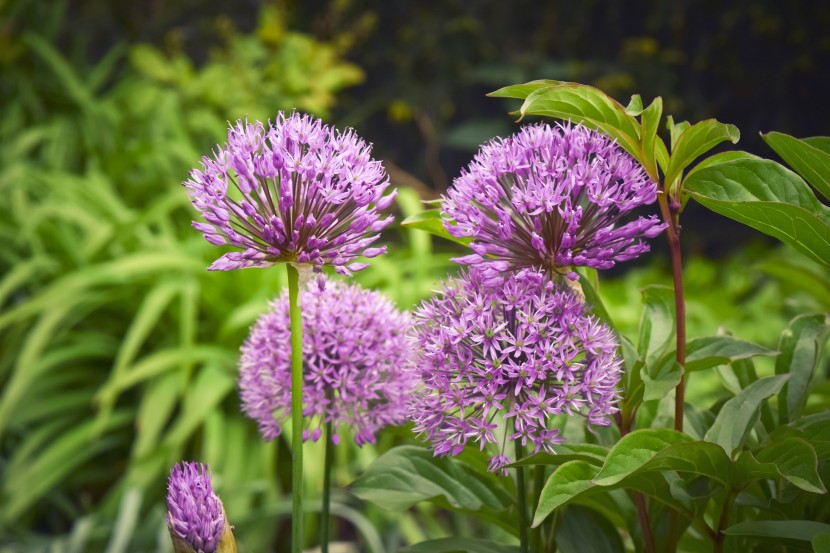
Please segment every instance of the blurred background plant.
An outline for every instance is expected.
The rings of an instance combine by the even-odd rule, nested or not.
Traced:
[[[188,224],[194,214],[179,183],[205,150],[223,138],[228,119],[266,119],[279,109],[308,110],[339,125],[353,125],[373,142],[399,188],[398,216],[412,215],[446,186],[481,141],[514,128],[503,104],[482,94],[504,84],[545,77],[591,81],[622,100],[632,91],[663,95],[671,112],[692,118],[715,117],[738,125],[747,137],[744,149],[771,155],[754,136],[760,125],[798,135],[825,134],[830,125],[821,85],[830,45],[820,30],[830,22],[830,11],[820,3],[719,7],[720,18],[711,30],[686,5],[670,8],[662,3],[625,13],[589,3],[482,2],[471,8],[462,2],[372,3],[360,1],[242,3],[231,13],[226,6],[185,1],[143,5],[87,2],[0,2],[0,241],[0,551],[169,551],[162,515],[168,467],[182,459],[208,461],[244,551],[278,550],[287,538],[288,501],[289,461],[284,440],[263,445],[253,424],[241,415],[235,385],[237,351],[250,325],[281,286],[280,271],[255,270],[207,275],[205,268],[216,252]],[[687,265],[690,337],[726,330],[772,349],[793,314],[830,308],[830,281],[821,269],[786,249],[771,254],[769,242],[747,242],[758,235],[720,219],[696,219],[690,214],[686,238],[694,252]],[[334,497],[342,538],[360,543],[359,551],[396,551],[400,545],[458,533],[497,536],[500,531],[461,517],[437,517],[429,504],[394,517],[341,492]],[[387,235],[395,246],[356,278],[365,286],[381,289],[406,309],[417,303],[451,267],[449,246],[419,231],[396,228]],[[643,285],[668,281],[666,256],[658,254],[645,264],[602,284],[602,293],[623,333],[637,329]],[[406,428],[385,433],[376,447],[340,446],[337,481],[346,484],[381,451],[413,440]],[[726,393],[714,373],[695,392],[710,398]],[[310,462],[306,473],[310,497],[317,495],[322,467]],[[601,40],[585,40],[600,27],[615,30]],[[806,102],[822,106],[817,112],[800,110]],[[710,259],[701,254],[731,254],[728,258]]]

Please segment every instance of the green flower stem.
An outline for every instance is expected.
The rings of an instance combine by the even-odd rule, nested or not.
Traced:
[[[324,469],[321,516],[320,525],[320,543],[321,553],[328,553],[329,537],[330,515],[331,474],[334,463],[334,445],[332,441],[333,426],[332,421],[327,421],[325,428],[325,440]]]
[[[528,553],[528,528],[527,503],[527,492],[525,480],[525,467],[516,467],[517,475],[517,497],[518,503],[519,525],[520,549],[521,553]],[[524,448],[518,438],[515,442],[515,452],[517,461],[524,457]]]
[[[299,273],[296,267],[291,264],[286,264],[288,280],[292,354],[291,359],[291,380],[292,386],[291,397],[292,439],[292,536],[291,549],[292,553],[302,553],[303,547],[303,401],[302,324],[302,315],[298,299],[299,293]]]

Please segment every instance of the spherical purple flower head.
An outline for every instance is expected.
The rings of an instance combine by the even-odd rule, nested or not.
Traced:
[[[619,226],[617,222],[633,209],[656,201],[657,186],[634,159],[605,135],[582,126],[538,124],[527,126],[507,139],[496,139],[484,145],[465,171],[455,180],[443,202],[446,230],[455,237],[471,237],[474,254],[455,260],[470,265],[483,265],[497,271],[535,267],[543,268],[551,274],[565,272],[572,280],[577,277],[569,268],[577,265],[607,270],[617,262],[633,259],[649,249],[640,237],[654,238],[666,227],[656,217],[640,218]]]
[[[300,296],[303,312],[303,353],[304,369],[303,404],[307,427],[303,439],[315,441],[320,438],[322,425],[331,420],[334,427],[349,426],[358,445],[375,442],[375,433],[386,425],[404,423],[407,413],[406,405],[412,382],[405,366],[409,360],[411,347],[407,337],[410,327],[409,316],[397,310],[388,298],[377,292],[330,280],[323,287],[321,282],[309,284]],[[261,433],[266,440],[274,439],[281,433],[281,424],[290,417],[291,407],[290,330],[288,297],[284,294],[272,302],[270,311],[259,318],[242,348],[239,383],[244,413],[258,422]],[[333,434],[333,441],[338,442],[337,434]]]
[[[585,304],[568,288],[554,282],[538,269],[525,269],[517,272],[497,273],[474,267],[447,283],[438,295],[422,303],[415,313],[414,328],[420,350],[411,368],[421,382],[421,388],[415,395],[410,409],[416,431],[432,444],[436,455],[458,455],[469,441],[475,443],[483,450],[488,443],[501,443],[501,454],[491,458],[490,471],[508,473],[503,467],[511,462],[505,451],[505,442],[520,439],[523,445],[532,444],[534,452],[551,451],[563,439],[551,423],[550,416],[560,414],[585,417],[588,425],[610,425],[609,415],[617,412],[622,361],[617,354],[617,341],[611,330],[586,312]]]
[[[243,250],[222,255],[208,270],[227,270],[250,267],[264,267],[280,262],[308,263],[318,267],[331,264],[341,275],[365,268],[366,264],[353,262],[357,256],[373,257],[385,252],[385,247],[373,248],[367,247],[379,237],[378,232],[391,223],[392,217],[381,218],[379,212],[391,204],[396,192],[382,196],[390,182],[380,162],[371,158],[371,148],[351,130],[340,132],[311,116],[294,113],[287,116],[281,112],[267,130],[260,121],[253,124],[240,121],[229,129],[227,144],[217,147],[212,158],[203,157],[201,169],[191,170],[189,179],[183,183],[188,189],[194,206],[207,222],[192,223],[210,242],[217,245],[230,244]]]
[[[170,531],[190,545],[198,553],[215,553],[220,543],[224,529],[225,519],[222,503],[212,490],[210,468],[205,464],[190,462],[183,462],[172,467],[168,482],[168,493],[167,498],[168,512],[167,521]]]

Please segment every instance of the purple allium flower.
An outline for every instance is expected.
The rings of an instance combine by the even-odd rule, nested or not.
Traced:
[[[551,415],[585,416],[588,425],[606,426],[611,423],[607,416],[617,412],[622,362],[617,353],[618,344],[612,330],[587,313],[581,300],[567,287],[555,284],[540,269],[527,269],[516,272],[496,273],[472,267],[447,283],[438,295],[422,303],[415,313],[414,328],[420,350],[410,368],[422,384],[411,403],[411,417],[415,422],[414,430],[432,444],[436,455],[458,455],[469,441],[475,443],[483,450],[488,443],[501,443],[501,452],[490,460],[490,471],[506,473],[503,467],[511,462],[505,451],[505,441],[520,439],[523,445],[532,444],[534,451],[553,451],[553,446],[563,440],[557,429],[551,427]]]
[[[380,218],[379,211],[388,208],[397,192],[382,196],[390,182],[380,162],[371,158],[371,148],[351,130],[342,133],[311,116],[294,113],[287,116],[280,111],[275,121],[265,128],[261,122],[249,123],[240,121],[229,129],[227,143],[217,147],[212,158],[203,157],[201,170],[195,168],[183,184],[187,187],[194,206],[206,221],[192,223],[210,242],[217,245],[230,244],[243,250],[222,255],[208,270],[227,270],[250,267],[264,267],[280,262],[308,263],[318,267],[331,264],[341,275],[365,268],[365,264],[352,262],[357,256],[373,257],[385,252],[385,247],[373,248],[367,247],[379,237],[378,232],[391,223],[392,217]]]
[[[186,542],[198,553],[214,553],[220,544],[225,524],[225,516],[221,502],[214,492],[211,483],[211,476],[209,468],[206,464],[191,462],[183,462],[172,467],[168,483],[167,501],[168,509],[167,523],[171,533]]]
[[[300,295],[303,312],[303,355],[304,365],[303,406],[308,428],[304,433],[304,440],[318,441],[322,433],[321,427],[331,419],[335,429],[342,425],[351,426],[357,445],[374,442],[376,431],[389,424],[400,424],[406,420],[406,406],[412,383],[405,366],[409,360],[411,348],[407,335],[410,327],[409,316],[397,310],[388,298],[377,292],[330,280],[323,286],[311,282]],[[280,435],[282,422],[291,416],[291,353],[288,297],[284,294],[272,302],[270,311],[259,318],[242,348],[239,383],[244,413],[258,421],[261,433],[267,441]],[[335,432],[332,440],[339,442]]]
[[[631,156],[605,135],[581,126],[536,124],[525,127],[507,139],[496,139],[484,145],[470,164],[454,182],[443,202],[446,230],[455,237],[471,237],[474,254],[456,260],[471,265],[482,264],[496,271],[534,267],[543,268],[551,274],[566,272],[572,280],[577,276],[568,268],[577,265],[607,270],[617,262],[633,259],[649,249],[640,237],[654,238],[666,227],[654,216],[634,220],[617,227],[620,219],[636,207],[655,202],[658,186],[649,180],[644,170]]]

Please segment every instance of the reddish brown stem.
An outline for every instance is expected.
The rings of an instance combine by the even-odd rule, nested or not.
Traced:
[[[669,224],[666,232],[671,254],[676,316],[676,361],[681,368],[685,367],[686,345],[686,313],[683,284],[681,246],[680,241],[680,226],[677,218],[669,208],[667,195],[663,193],[658,196],[658,201],[664,221]],[[683,427],[685,392],[685,374],[681,374],[680,381],[676,387],[675,402],[675,430],[683,432]]]
[[[645,501],[643,494],[637,492],[633,492],[632,496],[637,509],[639,520],[643,535],[644,549],[646,553],[656,553],[656,551],[652,534]]]

